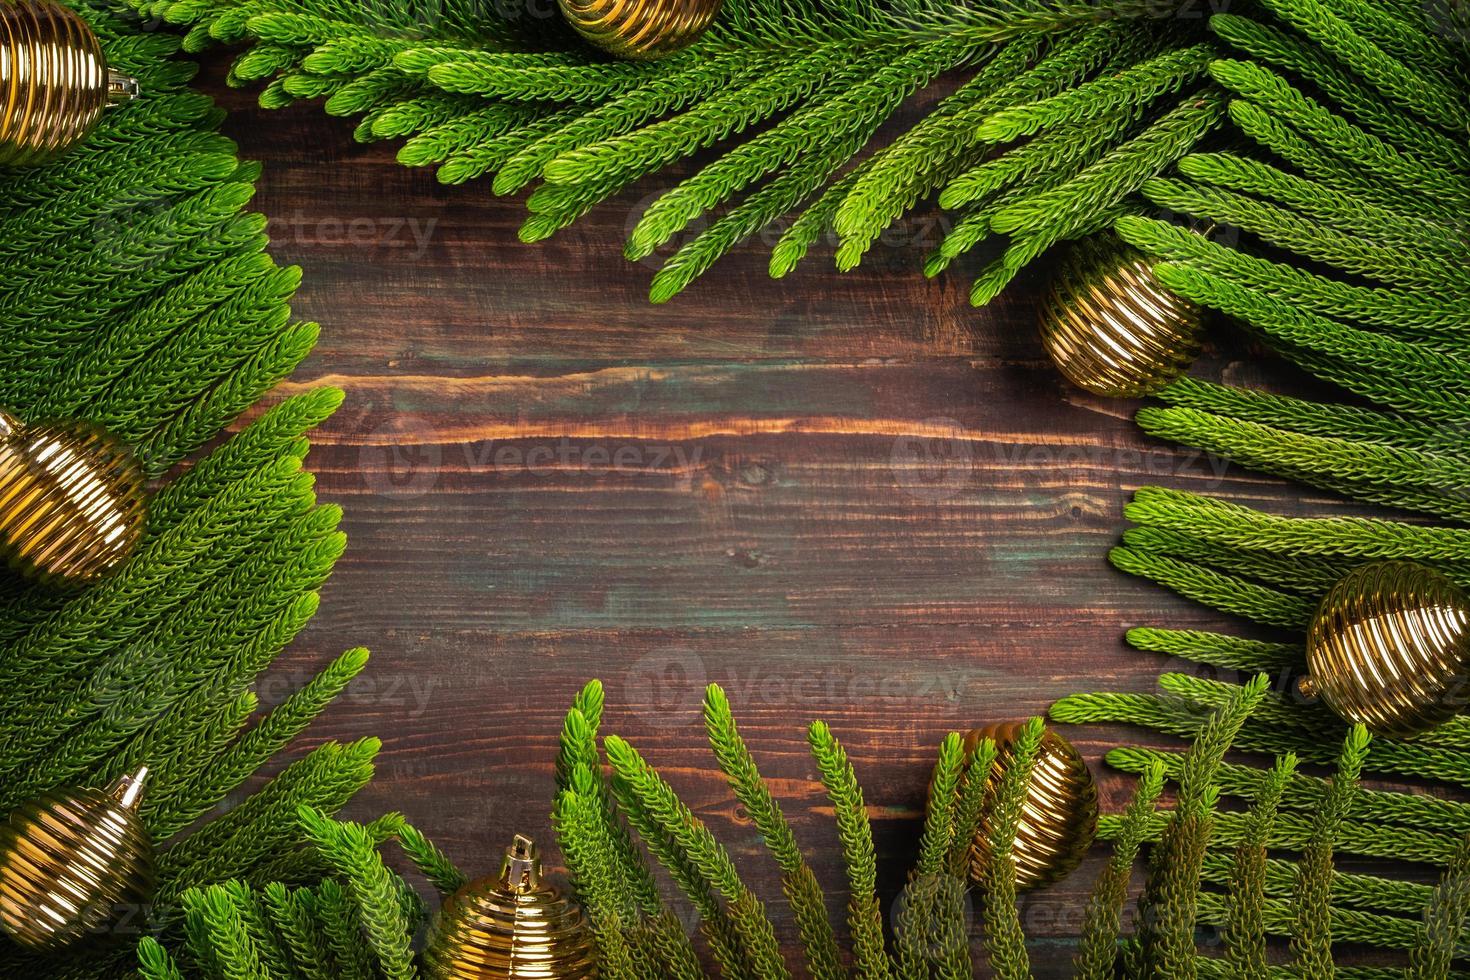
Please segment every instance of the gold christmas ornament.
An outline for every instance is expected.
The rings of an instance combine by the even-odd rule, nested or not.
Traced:
[[[135,99],[139,93],[137,80],[110,69],[95,34],[80,16],[53,0],[0,0],[0,166],[25,166],[49,161],[84,140],[97,124],[105,107]]]
[[[1338,715],[1383,736],[1413,737],[1455,716],[1463,703],[1470,659],[1470,596],[1450,579],[1432,568],[1408,561],[1387,561],[1364,565],[1341,578],[1324,598],[1309,628],[1307,643],[1308,676],[1299,681],[1299,691],[1309,697],[1319,697]]]
[[[1040,309],[1041,340],[1051,359],[1070,382],[1090,392],[1110,397],[1140,397],[1160,389],[1186,372],[1202,348],[1204,316],[1201,308],[1166,289],[1153,274],[1151,261],[1112,233],[1092,236],[1074,244],[1063,260]]]
[[[46,423],[26,425],[0,410],[0,550],[12,566],[26,574],[54,584],[78,584],[93,581],[118,566],[132,552],[142,534],[146,517],[143,471],[131,452],[102,429],[79,423]]]
[[[507,853],[500,875],[467,885],[443,903],[428,937],[425,955],[425,973],[432,980],[591,980],[598,975],[590,933],[580,909],[542,878],[540,859],[533,841],[518,834]]]
[[[1096,837],[1099,809],[1097,789],[1092,774],[1076,748],[1066,739],[1049,728],[1044,733],[1034,761],[1028,789],[1011,853],[1015,866],[1018,889],[1023,891],[1057,882],[1079,866]],[[1026,726],[1022,723],[1004,723],[971,730],[963,742],[967,758],[986,737],[994,741],[998,752],[990,776],[991,785],[996,786],[1015,757],[1015,745]],[[984,821],[973,839],[970,858],[970,878],[981,884],[989,858],[989,828]]]
[[[79,789],[52,792],[19,807],[0,828],[0,924],[13,939],[32,950],[50,951],[107,931],[122,909],[135,909],[150,900],[154,886],[153,847],[137,813],[148,769],[120,778],[107,790]]]
[[[722,0],[558,0],[558,5],[569,24],[589,43],[620,58],[647,61],[657,60],[686,48],[699,38],[718,14]]]

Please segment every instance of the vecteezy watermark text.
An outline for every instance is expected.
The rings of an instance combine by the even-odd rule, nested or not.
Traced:
[[[425,255],[438,227],[439,219],[389,215],[345,217],[332,215],[310,215],[299,209],[286,216],[272,216],[267,225],[271,240],[329,248],[375,248],[408,249],[407,256],[417,260]]]
[[[702,462],[703,452],[702,445],[626,443],[614,446],[596,442],[583,444],[568,437],[562,437],[552,443],[523,444],[485,440],[464,445],[466,464],[473,469],[489,469],[506,474],[521,472],[538,478],[571,471],[594,477],[617,474],[628,475],[653,471],[687,472]]]

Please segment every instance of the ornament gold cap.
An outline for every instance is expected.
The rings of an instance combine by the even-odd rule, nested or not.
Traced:
[[[109,68],[98,37],[77,13],[55,0],[0,0],[0,166],[28,166],[48,162],[80,143],[93,131],[107,106],[132,100],[140,89],[137,80]]]
[[[146,519],[143,470],[132,452],[100,427],[78,423],[25,423],[0,410],[0,552],[17,570],[51,584],[72,585],[90,583],[115,569],[131,554],[141,537]]]
[[[1068,740],[1049,727],[1045,731],[1035,757],[1023,808],[1010,854],[1015,865],[1017,888],[1023,891],[1056,883],[1081,865],[1097,834],[1099,808],[1097,787],[1090,770],[1080,753]],[[1025,727],[1025,723],[1000,723],[971,730],[964,739],[964,751],[967,758],[986,737],[994,741],[998,752],[989,777],[989,789],[996,789],[1015,756],[1015,746]],[[988,819],[977,830],[971,845],[970,879],[983,886],[990,859]]]
[[[1363,724],[1376,735],[1411,739],[1458,714],[1470,679],[1470,595],[1439,570],[1411,561],[1380,561],[1361,566],[1339,579],[1323,599],[1309,627],[1306,648],[1308,674],[1298,682],[1298,691],[1308,697],[1318,697],[1345,721]]]
[[[1202,308],[1165,288],[1154,274],[1152,261],[1110,231],[1075,242],[1066,253],[1039,310],[1041,342],[1058,369],[1073,384],[1092,393],[1110,397],[1140,397],[1160,389],[1186,372],[1202,348],[1204,317]]]

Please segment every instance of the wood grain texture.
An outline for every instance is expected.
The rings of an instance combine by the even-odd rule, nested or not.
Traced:
[[[1131,625],[1220,628],[1223,618],[1111,569],[1104,555],[1122,529],[1121,507],[1136,486],[1154,483],[1216,493],[1292,515],[1345,509],[1320,495],[1145,438],[1131,423],[1132,404],[1102,402],[1066,388],[1044,360],[1032,321],[1045,270],[1033,270],[988,310],[971,309],[965,271],[929,282],[916,269],[935,236],[933,214],[888,239],[857,272],[840,276],[820,254],[781,283],[766,278],[767,248],[749,243],[666,307],[645,302],[650,270],[622,260],[619,247],[636,209],[669,178],[647,182],[547,244],[517,243],[523,201],[493,198],[485,182],[450,189],[393,161],[394,147],[354,145],[348,125],[309,105],[267,114],[221,84],[223,60],[210,64],[206,87],[235,110],[226,129],[265,169],[257,206],[272,218],[276,257],[306,269],[296,312],[323,325],[321,345],[286,390],[327,382],[346,388],[345,408],[315,436],[310,463],[323,498],[344,505],[350,544],[311,627],[265,681],[262,700],[277,701],[340,649],[363,643],[374,653],[368,673],[297,747],[376,734],[385,740],[377,780],[353,805],[357,816],[401,809],[470,872],[490,872],[513,831],[547,837],[552,765],[561,715],[584,680],[600,676],[608,686],[608,726],[643,750],[730,848],[790,942],[796,933],[754,828],[732,802],[705,749],[697,707],[705,682],[725,685],[750,743],[840,914],[844,894],[833,825],[803,738],[808,720],[825,718],[847,746],[869,796],[885,891],[891,898],[912,859],[933,749],[947,731],[1041,712],[1057,697],[1080,690],[1150,690],[1166,659],[1126,650],[1120,636]],[[1064,977],[1099,853],[1080,874],[1025,903],[1037,977]],[[1103,751],[1141,733],[1097,728],[1068,732],[1101,775],[1105,807],[1120,810],[1131,783],[1098,763]],[[1199,367],[1202,374],[1251,381],[1264,371],[1253,354],[1229,349]]]

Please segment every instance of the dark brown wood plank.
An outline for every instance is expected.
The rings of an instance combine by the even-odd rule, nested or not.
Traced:
[[[844,887],[829,811],[805,748],[805,723],[825,718],[844,741],[866,786],[888,896],[911,862],[933,748],[947,731],[1043,711],[1057,697],[1080,690],[1150,690],[1159,671],[1187,666],[1124,649],[1120,634],[1132,624],[1226,627],[1224,619],[1111,569],[1104,556],[1122,529],[1121,507],[1134,487],[1155,483],[1214,492],[1290,514],[1331,512],[1338,502],[1141,436],[1130,410],[1069,391],[1050,370],[1034,337],[1034,307],[1046,270],[1030,273],[989,310],[971,310],[962,273],[926,281],[916,267],[935,237],[932,214],[888,239],[859,271],[840,277],[821,256],[778,284],[765,277],[766,249],[749,243],[671,304],[653,308],[644,299],[650,270],[621,259],[620,242],[638,208],[667,180],[649,181],[548,244],[519,245],[520,199],[495,199],[483,182],[451,189],[393,162],[393,147],[354,145],[348,125],[307,106],[266,114],[221,85],[217,62],[207,85],[235,110],[227,130],[266,168],[257,205],[272,218],[277,257],[306,269],[297,313],[323,323],[322,344],[286,390],[328,382],[347,389],[345,408],[317,434],[310,462],[323,499],[343,504],[351,543],[312,626],[265,681],[264,700],[277,700],[343,647],[371,647],[370,673],[302,741],[383,737],[378,779],[352,806],[358,816],[400,809],[472,872],[490,872],[512,832],[548,835],[551,769],[561,714],[586,678],[602,677],[609,691],[608,727],[640,746],[725,842],[770,905],[786,942],[796,939],[772,865],[718,778],[702,738],[697,704],[705,682],[721,682],[839,913]],[[1038,977],[1064,977],[1097,859],[1079,875],[1025,903]],[[1100,767],[1101,752],[1141,733],[1096,728],[1072,732],[1101,777],[1108,807],[1121,807],[1129,781]],[[1259,374],[1254,358],[1230,349],[1200,370],[1241,381]]]

